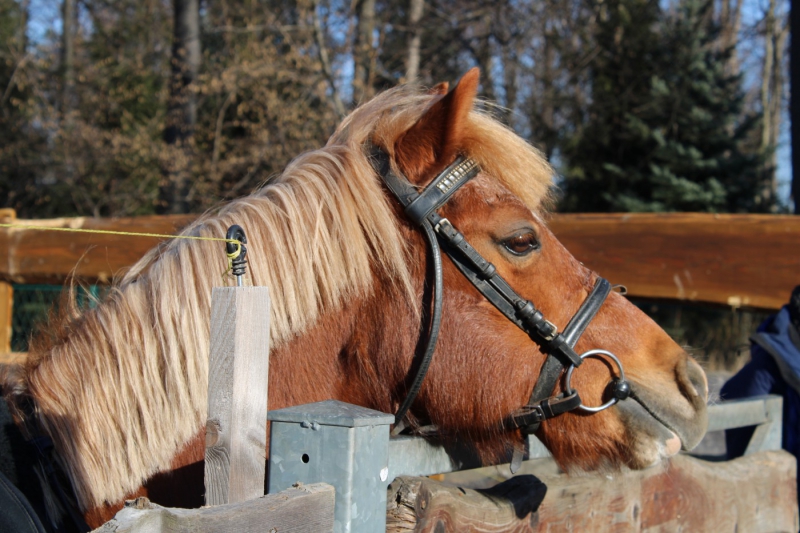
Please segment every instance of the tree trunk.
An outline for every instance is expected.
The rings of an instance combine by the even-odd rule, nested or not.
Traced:
[[[374,53],[373,46],[373,36],[375,28],[375,0],[360,0],[357,5],[358,19],[358,25],[354,55],[355,70],[353,84],[353,100],[356,105],[368,99],[373,95],[372,84],[373,69],[372,65]]]
[[[770,0],[767,14],[765,20],[766,32],[764,38],[764,55],[760,93],[762,116],[762,126],[760,146],[761,151],[769,154],[765,163],[765,178],[762,195],[762,202],[768,204],[773,202],[776,188],[775,183],[775,156],[774,151],[775,147],[771,142],[771,134],[773,129],[771,121],[772,117],[770,110],[771,82],[773,77],[774,59],[773,52],[774,42],[773,38],[775,25],[774,16],[774,0]]]
[[[63,0],[62,5],[62,25],[61,48],[61,67],[62,73],[61,104],[60,109],[62,117],[67,115],[73,106],[74,80],[74,36],[75,30],[74,26],[75,18],[75,0]]]
[[[512,41],[502,46],[501,50],[503,61],[503,71],[505,99],[503,116],[503,120],[507,125],[512,126],[512,121],[515,109],[517,109],[519,64],[518,58],[520,53],[518,41]]]
[[[770,0],[765,20],[764,51],[764,63],[762,73],[761,100],[763,117],[762,122],[761,149],[769,155],[766,164],[767,181],[764,186],[763,200],[768,203],[775,203],[777,194],[777,177],[776,173],[777,161],[777,147],[780,129],[781,108],[783,92],[783,75],[782,68],[788,28],[776,15],[776,0]]]
[[[408,28],[408,47],[407,52],[405,81],[413,81],[417,79],[419,75],[421,39],[420,24],[424,8],[424,0],[410,0],[409,5]]]
[[[29,16],[30,0],[23,0],[19,3],[20,15],[20,22],[16,39],[20,58],[24,57],[27,51],[28,42],[27,37],[27,31]]]
[[[199,29],[199,0],[174,0],[174,32],[171,65],[170,94],[164,140],[168,147],[164,170],[163,180],[159,193],[159,204],[156,210],[162,214],[188,213],[190,205],[189,191],[190,185],[189,179],[193,140],[193,132],[196,121],[196,95],[193,90],[200,66],[201,55]]]
[[[492,51],[492,34],[491,13],[485,13],[481,18],[481,22],[475,24],[475,31],[484,34],[479,37],[475,50],[475,55],[477,63],[481,70],[482,83],[481,84],[482,91],[487,100],[495,102],[497,101],[495,90],[495,85],[493,63],[494,59]]]
[[[339,119],[343,119],[346,113],[344,105],[339,95],[334,74],[329,57],[328,51],[320,19],[318,7],[318,0],[311,0],[311,8],[313,20],[314,36],[322,69],[327,80],[331,90],[333,107]]]

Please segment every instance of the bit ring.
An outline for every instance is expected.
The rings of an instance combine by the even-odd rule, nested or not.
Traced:
[[[600,359],[604,358],[599,356],[605,356],[609,358],[615,363],[619,370],[619,378],[613,378],[625,382],[625,376],[622,364],[616,355],[606,350],[598,349],[592,349],[580,355],[582,360],[588,357],[594,357]],[[619,400],[616,396],[599,406],[595,407],[586,406],[582,403],[575,409],[590,413],[596,413],[604,410],[616,404]],[[566,373],[564,386],[568,395],[573,389],[571,387],[571,380],[572,374],[576,365],[570,365]]]

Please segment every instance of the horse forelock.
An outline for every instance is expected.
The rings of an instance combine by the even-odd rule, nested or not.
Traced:
[[[174,455],[199,432],[206,417],[211,287],[222,285],[226,262],[221,242],[175,240],[154,248],[114,286],[102,304],[77,317],[69,316],[56,328],[59,332],[34,342],[23,381],[35,403],[41,427],[52,437],[83,509],[122,499],[155,473],[169,469]],[[438,96],[407,87],[390,90],[360,107],[345,119],[324,148],[299,156],[277,177],[252,194],[206,214],[182,232],[186,235],[223,237],[230,224],[242,225],[248,238],[248,276],[251,284],[271,287],[271,348],[276,349],[308,330],[323,314],[337,311],[347,301],[369,293],[376,268],[385,273],[411,301],[415,301],[409,261],[415,261],[400,234],[393,210],[366,156],[365,143],[374,141],[391,153],[394,140],[408,129]],[[528,206],[537,211],[547,199],[553,173],[540,153],[484,112],[474,110],[467,125],[461,151],[476,160],[486,172],[500,180]]]

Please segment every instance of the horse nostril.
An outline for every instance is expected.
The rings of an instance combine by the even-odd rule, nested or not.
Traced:
[[[694,388],[694,392],[705,401],[707,401],[708,395],[708,381],[705,373],[698,363],[692,358],[688,356],[687,361],[686,369],[688,380]]]

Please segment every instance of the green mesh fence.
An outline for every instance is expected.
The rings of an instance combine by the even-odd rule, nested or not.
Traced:
[[[65,288],[61,285],[44,285],[14,284],[13,289],[13,308],[11,349],[15,352],[28,352],[28,343],[31,335],[35,332],[37,327],[47,320],[50,310],[58,304],[61,295]],[[76,301],[80,307],[89,306],[101,295],[102,287],[95,285],[87,287],[76,287]]]

